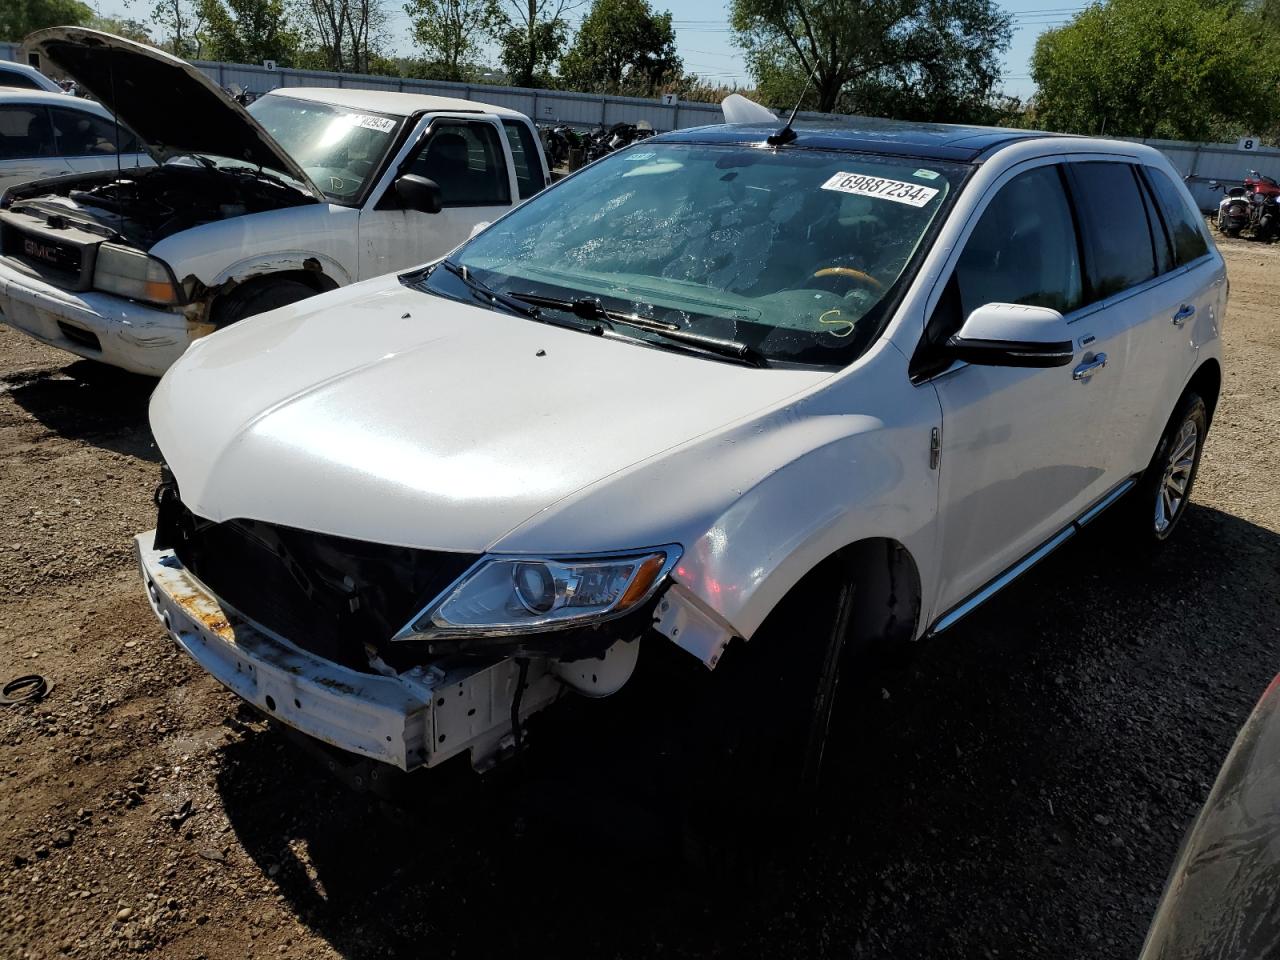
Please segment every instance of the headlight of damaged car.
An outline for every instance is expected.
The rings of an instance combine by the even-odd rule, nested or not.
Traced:
[[[482,561],[397,635],[396,639],[469,635],[500,636],[584,626],[623,615],[648,601],[681,554],[680,548],[674,545],[635,553],[581,558],[493,557]]]
[[[181,301],[180,291],[168,266],[161,261],[143,252],[114,244],[103,243],[99,245],[95,262],[93,285],[95,289],[131,299],[166,305],[176,304]]]

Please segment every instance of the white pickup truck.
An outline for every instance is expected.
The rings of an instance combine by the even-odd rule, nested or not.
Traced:
[[[53,27],[30,36],[26,44],[93,94],[136,134],[159,166],[37,180],[9,190],[0,201],[0,320],[34,337],[73,353],[144,374],[161,375],[194,339],[237,320],[354,282],[436,259],[466,240],[477,224],[492,220],[547,185],[549,175],[536,130],[529,118],[508,109],[464,100],[358,89],[278,88],[243,109],[194,66],[156,49],[92,30]]]

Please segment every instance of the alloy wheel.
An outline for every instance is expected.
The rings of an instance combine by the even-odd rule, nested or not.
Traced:
[[[1157,488],[1154,515],[1155,529],[1158,535],[1168,530],[1184,506],[1194,467],[1199,440],[1199,430],[1194,420],[1188,418],[1182,425],[1170,447],[1171,451],[1167,459],[1161,480]]]

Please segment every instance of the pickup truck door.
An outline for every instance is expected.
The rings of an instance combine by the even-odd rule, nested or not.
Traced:
[[[955,332],[971,310],[992,302],[1046,306],[1061,311],[1069,322],[1076,353],[1070,365],[1041,369],[956,364],[932,378],[944,421],[940,441],[938,585],[933,618],[943,627],[974,594],[1041,547],[1106,492],[1115,472],[1107,432],[1123,362],[1123,343],[1115,341],[1108,316],[1087,310],[1079,238],[1060,163],[1018,167],[994,188],[964,243],[928,322],[927,341],[936,344]]]
[[[388,169],[360,213],[359,278],[364,279],[425,263],[444,255],[467,239],[476,224],[490,221],[508,211],[518,194],[507,137],[496,117],[465,115],[432,115],[410,139],[408,146]],[[441,186],[442,210],[434,215],[402,208],[394,189],[394,180],[401,174],[416,174],[436,181]]]

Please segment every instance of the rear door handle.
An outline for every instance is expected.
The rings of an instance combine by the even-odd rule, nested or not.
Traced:
[[[1179,309],[1171,318],[1172,325],[1180,327],[1195,314],[1196,308],[1192,305],[1184,304]]]
[[[1074,368],[1072,376],[1074,380],[1081,381],[1087,380],[1096,372],[1107,365],[1107,357],[1105,353],[1097,353],[1093,357]]]

